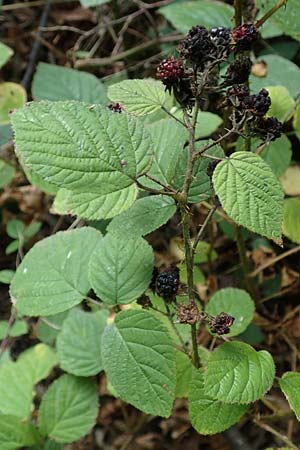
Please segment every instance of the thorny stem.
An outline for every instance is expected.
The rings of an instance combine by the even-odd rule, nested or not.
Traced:
[[[254,284],[252,279],[249,278],[249,274],[251,271],[251,266],[250,268],[248,257],[247,259],[245,244],[244,239],[242,235],[241,228],[237,225],[235,225],[236,233],[236,240],[239,253],[240,260],[242,267],[244,276],[245,284],[249,292],[256,302],[259,298],[258,292]]]
[[[234,0],[234,4],[235,14],[234,18],[235,20],[235,26],[237,27],[241,25],[242,23],[242,0]]]
[[[264,16],[255,23],[256,28],[260,28],[276,11],[286,4],[288,0],[278,0],[278,1]]]
[[[291,442],[289,438],[276,430],[269,425],[259,421],[259,420],[254,419],[253,422],[261,428],[277,437],[277,438],[288,446],[292,449],[297,450],[299,450],[297,446]]]

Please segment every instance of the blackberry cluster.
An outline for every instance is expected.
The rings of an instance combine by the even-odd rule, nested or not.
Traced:
[[[244,104],[244,108],[249,110],[256,116],[264,116],[268,111],[271,105],[271,99],[269,95],[269,92],[265,89],[261,89],[258,94],[250,95],[245,98],[243,102]]]
[[[123,112],[123,108],[121,104],[119,103],[112,103],[108,105],[108,107],[112,112],[117,113],[121,113]]]
[[[244,108],[244,101],[250,94],[249,88],[242,84],[240,85],[235,85],[228,89],[226,94],[227,98],[227,102],[232,105],[236,108],[243,110]]]
[[[158,274],[155,280],[155,290],[158,295],[167,301],[172,301],[175,297],[178,291],[180,279],[179,281],[179,268],[172,266],[164,271]]]
[[[253,44],[258,40],[259,34],[258,30],[257,29],[254,24],[250,23],[249,24],[245,24],[241,25],[233,30],[231,34],[232,39],[236,52],[250,50]]]
[[[181,43],[179,50],[180,55],[187,60],[191,62],[197,66],[201,66],[209,57],[213,52],[214,48],[214,44],[212,40],[211,36],[208,30],[204,27],[199,25],[191,28],[186,37]]]
[[[230,64],[225,75],[224,86],[232,85],[236,85],[246,83],[248,80],[251,72],[252,64],[251,59],[247,56],[240,56]]]
[[[223,27],[215,27],[217,28],[212,28],[210,31],[210,35],[211,39],[215,46],[215,51],[213,52],[217,54],[215,56],[220,58],[224,55],[225,56],[229,54],[230,48],[230,35],[231,37],[230,29]]]
[[[265,142],[267,142],[275,140],[281,136],[283,128],[283,124],[275,117],[269,117],[265,118],[260,116],[252,125],[253,131]]]
[[[230,328],[235,320],[235,318],[224,312],[221,312],[221,313],[210,320],[209,324],[211,332],[220,335],[222,335],[230,333]]]

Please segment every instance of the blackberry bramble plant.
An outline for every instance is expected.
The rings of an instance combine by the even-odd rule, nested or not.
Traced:
[[[157,66],[157,79],[126,80],[111,86],[108,91],[109,105],[91,104],[74,101],[35,101],[11,114],[17,155],[27,176],[45,190],[55,195],[53,209],[56,213],[76,216],[84,226],[57,233],[35,244],[25,256],[12,279],[10,289],[14,318],[37,317],[56,332],[49,342],[39,344],[23,353],[16,362],[6,362],[0,372],[0,431],[0,440],[6,440],[12,426],[18,429],[15,447],[34,444],[43,445],[48,438],[63,445],[83,437],[95,425],[99,404],[95,376],[104,371],[111,390],[121,400],[152,416],[170,417],[176,397],[186,397],[191,425],[201,434],[214,434],[224,431],[244,418],[258,422],[253,403],[266,404],[265,394],[272,388],[275,377],[275,367],[272,355],[264,349],[257,351],[243,339],[242,334],[250,324],[260,300],[260,287],[251,270],[245,247],[244,232],[254,233],[282,246],[283,193],[281,185],[269,164],[260,156],[265,147],[282,135],[282,123],[270,114],[271,96],[266,88],[252,93],[248,84],[252,65],[251,50],[259,38],[259,29],[265,18],[255,23],[241,23],[241,3],[236,1],[236,28],[216,27],[209,30],[199,24],[192,27],[178,47],[178,56],[167,57]],[[234,231],[242,270],[241,285],[212,291],[212,296],[201,295],[196,287],[200,261],[211,263],[213,248],[203,239],[213,235],[212,223],[221,220]],[[179,223],[182,245],[173,260],[161,265],[146,237],[172,218]],[[288,371],[277,381],[298,418],[300,374]],[[32,419],[34,386],[48,375],[56,364],[61,370],[42,398],[38,410]],[[202,123],[208,109],[222,117],[213,131],[203,135]],[[11,393],[16,391],[18,374],[21,378],[24,371],[29,374],[23,392],[11,401]],[[199,203],[206,216],[193,228],[195,208]]]

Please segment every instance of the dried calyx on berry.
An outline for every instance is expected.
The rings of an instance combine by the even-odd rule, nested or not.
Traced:
[[[275,117],[269,117],[265,118],[263,117],[259,117],[251,123],[251,127],[252,131],[256,133],[264,142],[268,142],[273,141],[281,137],[282,132],[283,128],[283,124]]]
[[[226,93],[226,96],[228,103],[232,105],[236,108],[244,109],[244,99],[250,95],[250,92],[248,87],[242,84],[240,85],[235,85],[228,89]]]
[[[250,23],[251,24],[245,24],[241,25],[233,30],[231,34],[233,43],[236,51],[241,51],[250,50],[253,44],[258,40],[259,34],[258,30],[255,25]]]
[[[265,89],[261,89],[258,94],[250,95],[246,97],[243,101],[243,104],[244,108],[249,110],[256,116],[264,116],[268,111],[271,105],[271,99],[269,95],[269,92]]]
[[[197,25],[191,28],[186,37],[181,43],[179,50],[180,55],[187,60],[198,66],[202,65],[213,52],[214,50],[214,44],[212,40],[211,36],[209,32],[205,27]]]
[[[224,77],[225,79],[223,85],[227,86],[235,84],[242,84],[247,82],[249,78],[251,71],[252,64],[251,59],[247,56],[240,56],[230,64]]]
[[[179,276],[179,270],[176,266],[172,265],[156,275],[155,282],[155,292],[166,301],[170,302],[174,300],[178,291],[180,281]]]
[[[112,112],[117,113],[121,113],[123,112],[123,108],[121,104],[119,103],[112,103],[108,105],[108,107]]]
[[[235,318],[224,312],[221,312],[220,314],[210,319],[209,322],[210,331],[215,334],[222,335],[230,333],[230,328],[235,320]]]
[[[194,301],[192,301],[188,304],[179,304],[177,308],[177,313],[178,321],[179,323],[188,324],[192,325],[198,322],[200,319],[199,309]]]

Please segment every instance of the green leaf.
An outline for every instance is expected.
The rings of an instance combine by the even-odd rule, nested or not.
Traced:
[[[267,89],[270,95],[272,101],[271,106],[268,112],[268,116],[276,117],[279,121],[284,121],[284,119],[288,118],[287,114],[292,111],[295,104],[295,100],[293,98],[290,94],[287,88],[283,86],[268,86]]]
[[[133,239],[126,235],[118,237],[108,233],[98,245],[91,257],[89,269],[89,278],[93,289],[97,295],[102,301],[111,305],[129,303],[137,299],[148,287],[151,281],[153,269],[153,253],[152,249],[146,241],[141,238]]]
[[[248,404],[258,399],[266,393],[272,385],[274,379],[275,371],[274,362],[270,354],[266,351],[262,351],[256,352],[250,345],[240,342],[227,342],[216,349],[210,357],[205,374],[205,394],[215,399],[228,403],[233,403]]]
[[[287,59],[277,55],[266,55],[261,59],[267,64],[267,73],[265,77],[257,77],[253,75],[250,76],[250,82],[251,90],[256,92],[265,87],[270,86],[282,86],[286,87],[292,96],[295,97],[300,93],[300,70],[298,66],[292,62]]]
[[[33,444],[37,442],[37,433],[33,426],[29,423],[25,423],[20,420],[20,418],[13,415],[6,415],[0,414],[0,446],[1,450],[15,450],[21,447],[28,446]]]
[[[17,362],[7,362],[0,366],[0,414],[11,414],[24,419],[29,417],[31,412],[33,396],[34,396],[34,385],[42,379],[47,377],[53,367],[57,362],[56,355],[52,349],[44,344],[38,344],[21,354]]]
[[[14,178],[15,172],[15,168],[11,165],[0,159],[0,188],[2,188],[9,184],[12,180]]]
[[[132,185],[120,190],[106,194],[82,192],[75,192],[65,189],[60,189],[55,199],[53,207],[55,212],[59,214],[70,214],[91,220],[97,220],[110,218],[115,216],[128,209],[134,202],[137,196],[138,191],[136,185]]]
[[[290,198],[284,200],[284,204],[283,227],[283,234],[286,236],[292,241],[299,244],[300,242],[300,198]]]
[[[1,42],[0,43],[0,68],[6,64],[6,63],[14,53],[12,49],[6,45]]]
[[[214,399],[207,394],[204,387],[203,371],[201,369],[196,372],[190,388],[189,401],[189,414],[192,426],[193,426],[199,434],[209,435],[219,433],[225,430],[234,424],[238,422],[248,409],[248,405],[230,405]]]
[[[297,136],[300,141],[300,105],[298,105],[295,111],[293,119],[293,126],[295,130]]]
[[[98,411],[98,398],[96,386],[94,382],[88,379],[75,377],[71,375],[63,375],[51,385],[42,400],[39,412],[38,424],[41,433],[60,443],[69,443],[79,439],[89,432],[95,423]]]
[[[101,5],[109,2],[111,0],[80,0],[80,3],[85,7],[93,7]]]
[[[193,1],[176,2],[160,8],[159,11],[177,29],[185,34],[193,25],[201,25],[208,28],[221,26],[232,27],[232,17],[234,16],[234,12],[233,8],[219,1],[209,0],[199,0]]]
[[[203,138],[208,137],[218,129],[222,123],[223,122],[221,117],[216,114],[214,114],[210,112],[203,111],[199,111],[197,118],[197,121],[195,133],[196,139],[200,139]]]
[[[217,315],[224,311],[236,319],[230,328],[230,332],[227,336],[232,337],[238,335],[244,331],[253,319],[255,308],[254,302],[246,291],[235,288],[226,288],[218,291],[213,295],[206,307],[206,312],[214,316]]]
[[[6,230],[7,233],[11,238],[18,239],[24,234],[25,226],[23,222],[19,220],[11,220],[7,223]]]
[[[11,82],[0,83],[0,125],[10,124],[10,112],[15,109],[20,108],[25,104],[27,99],[27,95],[25,89],[19,84]]]
[[[63,323],[62,329],[57,338],[56,344],[61,368],[67,372],[79,376],[90,376],[99,373],[103,368],[101,354],[101,344],[102,334],[106,324],[108,312],[104,311],[99,311],[95,313],[91,313],[75,308],[69,314],[67,318]]]
[[[161,182],[166,185],[172,184],[175,175],[178,162],[181,157],[182,152],[186,152],[183,148],[188,139],[187,131],[178,123],[171,119],[164,119],[147,126],[154,144],[154,158],[152,166],[149,172],[150,175]],[[158,189],[162,189],[160,185],[145,177],[141,180],[144,185]]]
[[[5,251],[6,255],[11,254],[18,250],[18,249],[20,245],[20,244],[19,240],[15,240],[13,241],[7,246]]]
[[[112,233],[130,237],[141,236],[147,235],[164,224],[175,214],[176,210],[175,201],[170,197],[162,195],[157,195],[155,196],[150,196],[138,199],[130,209],[114,218],[108,226],[107,230]]]
[[[271,21],[278,27],[282,30],[283,33],[299,41],[300,41],[300,25],[299,8],[299,4],[298,0],[288,0],[285,6],[276,11],[276,13],[272,15]],[[276,0],[258,0],[257,5],[263,13],[267,12],[270,9],[277,3]]]
[[[168,417],[171,413],[175,392],[176,381],[175,360],[175,353],[172,340],[163,324],[151,313],[141,310],[128,310],[118,314],[114,324],[106,327],[102,340],[102,356],[107,377],[122,399],[148,414]]]
[[[118,102],[129,112],[139,116],[150,114],[160,109],[167,102],[169,95],[166,93],[164,85],[160,81],[152,79],[136,79],[134,80],[125,80],[109,86],[108,91],[108,96],[112,102]]]
[[[42,222],[33,222],[28,226],[26,227],[24,233],[24,237],[27,239],[29,239],[34,236],[38,233],[42,226]]]
[[[9,284],[11,283],[13,276],[14,278],[15,271],[11,270],[1,270],[0,273],[0,283]]]
[[[260,154],[264,161],[269,164],[274,174],[278,177],[282,176],[289,166],[292,156],[292,146],[291,142],[286,135],[282,135],[279,139],[269,142]],[[254,146],[256,141],[258,145],[258,142],[254,137],[253,142]]]
[[[12,139],[13,135],[12,129],[10,124],[6,124],[8,125],[0,125],[0,146],[4,145]]]
[[[218,256],[217,252],[213,249],[210,243],[203,241],[199,241],[196,247],[195,252],[195,257],[194,259],[195,263],[200,264],[205,263],[209,260],[212,262],[216,260]]]
[[[101,237],[100,233],[92,228],[85,227],[77,230],[60,232],[37,243],[25,256],[18,268],[11,284],[10,290],[11,296],[20,314],[35,316],[48,316],[64,311],[80,303],[89,291],[91,286],[88,280],[88,264],[91,254]]]
[[[218,164],[213,174],[213,183],[216,192],[226,213],[237,223],[254,232],[270,238],[279,243],[281,242],[281,233],[283,210],[283,192],[280,184],[268,165],[258,155],[248,152],[235,152],[230,158]]]
[[[38,321],[36,331],[38,339],[43,342],[52,345],[54,344],[58,334],[60,332],[63,323],[67,316],[70,311],[63,311],[63,312],[53,315],[46,317],[48,319],[42,318]]]
[[[186,354],[180,351],[176,351],[176,383],[175,396],[181,398],[188,397],[190,389],[191,380],[192,380],[196,369],[192,362],[190,357]]]
[[[21,320],[16,320],[13,325],[9,330],[9,336],[14,337],[20,336],[26,334],[28,331],[28,326],[26,322]],[[0,340],[5,338],[7,334],[8,328],[8,322],[6,321],[0,321]]]
[[[101,82],[92,74],[56,65],[48,64],[42,62],[38,64],[37,70],[34,76],[32,87],[32,94],[35,100],[49,100],[53,101],[64,100],[75,100],[88,103],[105,104],[107,100],[105,88]]]
[[[300,374],[295,372],[286,372],[279,381],[280,387],[288,401],[291,408],[294,412],[299,422],[300,420],[300,397],[299,393],[300,387]]]
[[[18,155],[23,165],[39,175],[44,180],[60,187],[80,192],[85,192],[88,186],[89,193],[104,194],[121,190],[133,184],[135,179],[150,166],[151,159],[152,143],[149,136],[142,123],[128,114],[115,114],[107,108],[100,105],[91,106],[77,102],[46,102],[42,101],[29,104],[12,115],[12,119]]]

